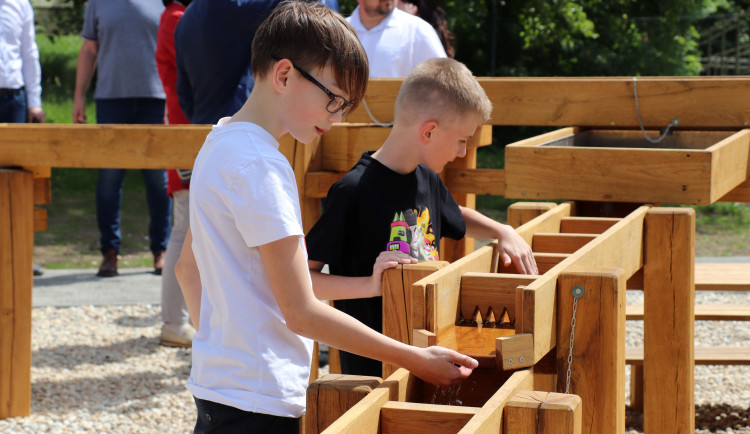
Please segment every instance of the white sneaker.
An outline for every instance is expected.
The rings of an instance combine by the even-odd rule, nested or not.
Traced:
[[[165,346],[176,347],[192,347],[192,340],[196,330],[189,324],[180,324],[166,323],[162,326],[160,338],[160,344]]]

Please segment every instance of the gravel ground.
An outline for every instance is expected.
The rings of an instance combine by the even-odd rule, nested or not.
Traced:
[[[0,420],[0,433],[75,433],[79,432],[124,433],[190,433],[194,423],[195,412],[192,397],[185,387],[190,368],[190,349],[165,348],[158,344],[161,308],[157,305],[136,305],[132,306],[108,306],[42,307],[33,309],[33,335],[32,398],[31,417]],[[696,402],[696,433],[750,433],[750,366],[699,366],[695,368]],[[695,329],[696,345],[750,345],[750,327],[744,322],[698,322]],[[699,293],[696,297],[701,304],[731,303],[750,304],[750,293]],[[638,345],[641,338],[642,322],[628,322],[627,345]],[[639,413],[628,412],[628,433],[641,433],[642,421]],[[641,293],[631,291],[628,295],[628,303],[642,302]]]

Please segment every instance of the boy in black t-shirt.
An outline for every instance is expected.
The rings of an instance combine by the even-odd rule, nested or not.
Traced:
[[[420,260],[439,260],[440,237],[460,239],[466,235],[478,238],[497,238],[502,261],[507,266],[513,263],[520,273],[534,274],[538,272],[530,247],[511,227],[495,221],[470,208],[462,207],[457,204],[438,175],[447,163],[465,155],[467,143],[478,127],[489,119],[491,103],[480,85],[464,65],[452,59],[440,58],[422,62],[405,78],[395,104],[393,130],[378,151],[364,153],[356,165],[329,190],[322,216],[306,237],[313,286],[341,292],[334,305],[377,331],[382,331],[381,277],[383,269]],[[341,361],[343,374],[381,376],[380,362],[341,351]],[[330,275],[319,272],[325,264],[329,265]]]

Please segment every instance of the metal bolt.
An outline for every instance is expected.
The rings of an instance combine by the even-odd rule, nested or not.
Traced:
[[[523,363],[525,359],[523,358],[525,357],[520,357],[519,360],[519,362]]]
[[[513,359],[511,358],[512,359],[508,359],[508,363],[509,365],[513,363]]]

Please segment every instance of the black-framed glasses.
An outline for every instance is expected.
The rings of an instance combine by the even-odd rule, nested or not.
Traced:
[[[292,61],[293,66],[302,76],[322,90],[330,99],[326,107],[328,112],[334,114],[342,110],[346,115],[354,104],[343,97],[334,93],[322,84],[306,71],[298,66]],[[273,59],[277,61],[282,59],[274,56]]]

